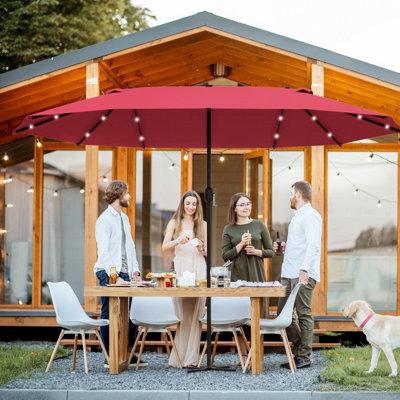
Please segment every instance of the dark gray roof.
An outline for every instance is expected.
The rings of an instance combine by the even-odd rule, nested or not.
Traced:
[[[208,12],[200,12],[200,13],[158,26],[90,46],[65,54],[61,55],[0,74],[0,88],[57,70],[139,45],[165,37],[200,27],[206,26],[262,43],[321,61],[379,79],[400,86],[400,73],[377,66],[318,47],[257,28],[227,19]]]

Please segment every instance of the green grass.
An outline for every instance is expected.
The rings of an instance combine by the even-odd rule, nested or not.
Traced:
[[[35,370],[44,371],[54,348],[47,348],[29,347],[18,345],[12,345],[8,346],[0,345],[0,386],[5,385],[9,380],[20,378],[27,378],[31,376]],[[59,348],[55,357],[64,357],[70,355],[71,351]]]
[[[374,372],[368,374],[364,373],[369,369],[372,351],[371,346],[367,346],[350,348],[344,347],[321,351],[322,355],[328,358],[331,362],[327,363],[321,374],[322,383],[318,390],[363,391],[391,391],[400,392],[400,377],[389,377],[391,369],[384,353],[382,352],[379,359],[377,367]],[[394,350],[394,355],[398,365],[400,368],[400,349]]]

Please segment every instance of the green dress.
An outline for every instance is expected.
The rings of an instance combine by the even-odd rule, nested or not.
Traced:
[[[244,280],[252,282],[265,282],[266,280],[263,258],[271,258],[273,255],[273,247],[269,232],[263,223],[258,220],[253,220],[247,224],[241,225],[225,225],[222,240],[222,256],[225,261],[231,260],[233,261],[231,281]],[[249,232],[252,236],[251,242],[255,249],[262,250],[262,258],[254,255],[247,255],[244,248],[238,254],[236,248],[241,241],[242,234]]]

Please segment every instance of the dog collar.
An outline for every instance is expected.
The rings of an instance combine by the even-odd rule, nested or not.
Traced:
[[[364,327],[370,320],[375,314],[373,311],[361,324],[360,327],[362,330]]]

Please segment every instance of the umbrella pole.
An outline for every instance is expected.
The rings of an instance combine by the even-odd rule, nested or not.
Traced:
[[[214,193],[211,184],[212,165],[211,152],[211,110],[209,107],[207,110],[207,164],[206,171],[207,169],[207,186],[205,190],[206,211],[207,233],[207,258],[206,262],[207,266],[207,288],[211,288],[211,260],[212,238],[212,204],[214,197]],[[207,366],[204,367],[188,369],[188,373],[193,372],[213,370],[236,371],[236,368],[230,367],[212,367],[211,364],[211,304],[211,297],[206,297],[207,317],[207,337],[206,341],[207,345]]]

